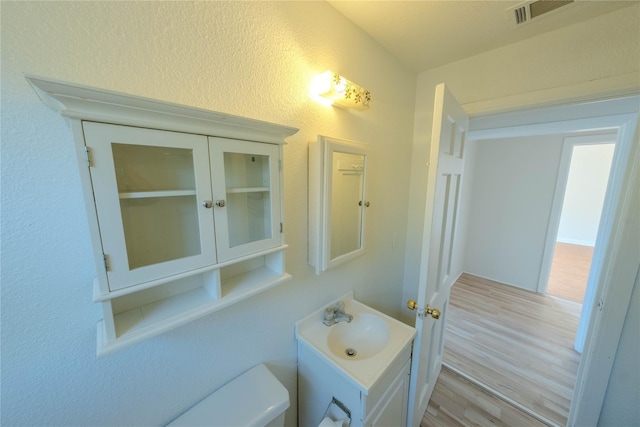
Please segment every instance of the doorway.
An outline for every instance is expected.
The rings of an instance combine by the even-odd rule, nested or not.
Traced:
[[[571,301],[582,305],[586,290],[606,191],[615,147],[615,134],[606,134],[564,138],[563,156],[560,163],[556,191],[563,194],[562,200],[555,198],[556,205],[552,206],[550,223],[555,223],[554,215],[559,215],[558,226],[553,240],[551,265],[545,289],[538,289],[539,292]],[[549,237],[553,234],[550,228]],[[543,265],[549,260],[543,260]]]
[[[630,267],[635,261],[637,241],[633,237],[634,227],[623,221],[631,214],[636,198],[634,191],[636,178],[639,172],[640,149],[634,145],[635,133],[638,122],[637,98],[630,97],[572,106],[568,105],[499,114],[472,119],[469,140],[481,140],[563,132],[611,130],[617,132],[616,146],[608,191],[605,199],[600,228],[598,232],[589,281],[596,282],[594,295],[585,297],[583,313],[587,313],[587,319],[581,318],[580,325],[590,332],[580,365],[568,421],[568,425],[595,424],[602,408],[609,379],[608,374],[615,359],[620,335],[629,304],[629,300],[635,278]]]
[[[529,414],[554,425],[564,425],[568,418],[572,393],[580,361],[579,356],[573,349],[580,312],[578,304],[567,304],[536,293],[540,266],[565,138],[585,135],[577,130],[560,133],[477,140],[469,145],[475,160],[471,165],[472,172],[468,176],[472,189],[467,212],[472,214],[468,221],[464,268],[467,273],[453,287],[450,301],[448,327],[445,342],[445,360],[452,367],[485,386],[495,395],[499,395]]]

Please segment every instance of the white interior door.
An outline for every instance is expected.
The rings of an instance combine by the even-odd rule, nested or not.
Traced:
[[[427,406],[442,365],[443,341],[450,289],[456,278],[451,275],[452,257],[460,191],[462,181],[464,148],[469,119],[462,108],[443,83],[436,87],[429,166],[422,250],[422,260],[420,269],[416,319],[415,325],[417,330],[412,359],[408,417],[408,425],[415,427],[419,425]]]

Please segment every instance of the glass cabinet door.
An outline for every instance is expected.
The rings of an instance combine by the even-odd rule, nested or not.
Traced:
[[[209,137],[212,170],[213,192],[218,261],[223,261],[281,245],[280,214],[279,146],[277,145]]]
[[[91,158],[91,175],[106,264],[110,291],[216,263],[207,140],[204,136],[96,123],[84,122],[85,139]]]

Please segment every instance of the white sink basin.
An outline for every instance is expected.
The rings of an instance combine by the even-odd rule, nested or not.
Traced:
[[[327,304],[295,324],[296,337],[300,344],[312,351],[337,369],[343,376],[366,392],[373,387],[402,350],[410,344],[416,333],[415,329],[353,299],[353,291],[340,298]],[[328,327],[322,323],[324,308],[342,300],[345,304],[345,312],[354,316],[351,322],[343,321]]]
[[[358,314],[350,323],[342,322],[329,327],[329,332],[327,338],[328,347],[335,356],[349,360],[361,360],[374,356],[384,349],[388,343],[389,339],[389,327],[386,321],[379,316],[372,314]]]

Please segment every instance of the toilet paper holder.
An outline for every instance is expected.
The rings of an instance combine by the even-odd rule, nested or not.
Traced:
[[[348,422],[346,427],[350,427],[351,425],[351,411],[340,401],[334,397],[332,397],[332,399],[324,413],[322,419],[326,417],[330,414],[330,410],[333,404],[336,407],[345,414],[347,419],[348,419]],[[336,417],[335,413],[333,416]],[[341,417],[338,419],[342,419]],[[344,427],[344,422],[343,425]]]

